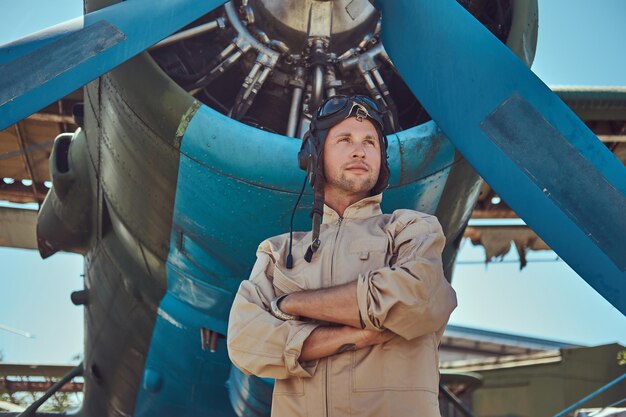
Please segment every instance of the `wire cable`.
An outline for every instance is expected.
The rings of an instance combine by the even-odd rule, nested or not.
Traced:
[[[293,267],[292,244],[293,224],[294,216],[305,189],[308,177],[306,174],[305,176],[302,187],[295,205],[292,211],[290,222],[289,251],[286,262],[286,266],[289,270]]]

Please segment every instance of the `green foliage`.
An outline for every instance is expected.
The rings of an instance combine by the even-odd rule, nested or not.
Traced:
[[[83,393],[77,393],[57,392],[50,398],[39,408],[38,412],[59,413],[78,408],[82,402]],[[45,393],[41,392],[6,392],[0,388],[0,401],[4,401],[26,408],[41,397]],[[79,362],[82,358],[82,354],[77,354],[72,357],[72,361]],[[0,349],[0,363],[3,359],[3,353]],[[47,379],[50,382],[55,382],[57,378]]]
[[[57,392],[50,397],[38,410],[39,412],[50,413],[60,413],[79,408],[83,397],[83,393]],[[0,388],[0,401],[4,401],[26,408],[43,396],[44,392],[8,392]],[[58,378],[45,378],[35,377],[35,381],[46,381],[52,384],[58,380]],[[78,354],[73,356],[72,360],[77,361],[81,360],[83,355]],[[27,377],[18,377],[18,379],[23,381],[32,380]],[[0,350],[0,359],[3,353]]]
[[[619,351],[617,355],[617,361],[620,366],[626,365],[626,350],[621,350],[623,351]]]
[[[55,394],[50,398],[39,408],[38,412],[51,412],[58,413],[67,411],[79,407],[82,401],[82,393],[69,393],[61,392]],[[44,394],[42,393],[25,392],[13,393],[2,392],[0,395],[0,401],[4,401],[18,405],[24,408],[26,408],[42,396]]]
[[[44,412],[63,412],[77,407],[80,403],[79,397],[76,393],[72,393],[58,392],[52,396],[49,400],[40,407],[39,411]]]
[[[4,401],[10,403],[26,408],[33,400],[27,397],[29,396],[23,394],[21,395],[13,393],[13,394],[6,392],[2,392],[0,395],[0,401]]]

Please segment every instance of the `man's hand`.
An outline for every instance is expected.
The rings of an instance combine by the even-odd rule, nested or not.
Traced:
[[[362,347],[370,346],[384,343],[392,339],[395,335],[394,333],[388,330],[381,331],[369,330],[359,330],[360,332],[361,343]]]
[[[342,326],[334,327],[322,326],[314,330],[304,342],[299,360],[300,362],[304,362],[330,356],[352,350],[356,350],[378,344],[382,344],[395,336],[395,334],[387,330],[382,332],[358,329],[350,326]]]

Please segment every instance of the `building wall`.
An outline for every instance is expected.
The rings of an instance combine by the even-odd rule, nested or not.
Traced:
[[[626,372],[626,366],[619,366],[617,360],[618,352],[625,349],[622,345],[615,344],[588,348],[565,349],[561,351],[561,360],[557,362],[495,369],[463,369],[477,372],[484,377],[484,385],[473,393],[473,410],[478,417],[533,417],[552,416],[573,404]],[[606,406],[623,398],[626,391],[626,380],[583,405],[587,407],[599,407]]]

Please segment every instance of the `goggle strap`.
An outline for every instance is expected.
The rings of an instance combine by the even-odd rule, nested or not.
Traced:
[[[326,116],[323,120],[318,119],[315,123],[315,130],[320,131],[324,130],[328,130],[343,120],[352,116],[354,116],[360,121],[366,118],[374,123],[383,131],[383,125],[382,121],[375,118],[369,113],[365,109],[365,113],[361,112],[360,114],[358,109],[356,114],[352,115],[352,111],[345,116],[343,112],[339,112],[330,116]]]
[[[352,115],[356,107],[356,111],[354,112],[354,116],[357,120],[361,122],[365,118],[374,119],[370,115],[367,109],[365,106],[356,102],[353,102],[352,106],[349,112],[347,117],[353,116]]]

